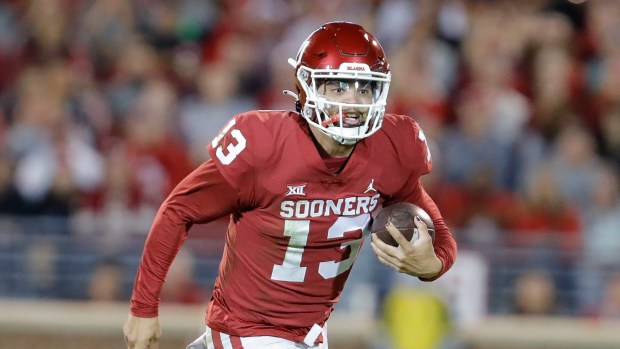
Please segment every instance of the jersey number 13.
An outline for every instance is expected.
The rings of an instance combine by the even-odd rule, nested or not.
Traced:
[[[302,267],[301,264],[310,231],[310,220],[285,220],[284,236],[291,236],[282,264],[273,266],[271,278],[273,280],[291,282],[303,282],[306,275],[307,267]],[[333,260],[320,262],[318,270],[319,274],[325,279],[333,278],[350,269],[360,249],[362,243],[363,237],[361,238],[343,243],[340,247],[343,255],[346,248],[350,246],[350,253],[348,258],[340,261]],[[364,237],[368,233],[365,229],[370,221],[370,214],[366,213],[358,216],[348,217],[340,216],[328,230],[327,235],[328,239],[342,238],[348,232],[352,232],[362,230]]]

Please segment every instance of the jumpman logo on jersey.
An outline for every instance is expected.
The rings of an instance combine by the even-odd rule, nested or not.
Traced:
[[[367,193],[371,191],[377,192],[377,191],[374,187],[374,179],[372,179],[366,190],[365,189],[364,193]]]
[[[287,185],[288,191],[286,195],[284,196],[289,196],[293,195],[304,196],[306,195],[304,191],[305,189],[306,184],[302,184],[304,185]]]

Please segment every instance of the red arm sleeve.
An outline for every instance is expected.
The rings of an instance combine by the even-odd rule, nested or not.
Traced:
[[[419,278],[423,281],[431,281],[435,280],[449,270],[454,263],[457,255],[457,244],[450,230],[445,223],[438,208],[428,193],[424,189],[419,179],[414,189],[410,202],[412,202],[424,209],[430,216],[433,222],[435,230],[434,250],[436,255],[442,262],[442,269],[439,274],[432,278]]]
[[[240,201],[236,192],[226,181],[213,162],[209,160],[203,164],[181,181],[164,202],[158,212],[146,240],[140,264],[137,273],[131,299],[131,312],[134,316],[145,317],[153,317],[158,316],[159,296],[170,265],[186,239],[189,228],[195,223],[207,223],[231,213],[237,210]]]

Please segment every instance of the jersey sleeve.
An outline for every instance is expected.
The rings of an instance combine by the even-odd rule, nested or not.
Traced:
[[[451,268],[456,258],[457,252],[457,244],[450,230],[445,223],[439,210],[433,200],[423,188],[420,177],[431,172],[432,168],[432,158],[425,135],[419,125],[412,119],[408,117],[396,118],[396,122],[391,126],[396,130],[393,130],[395,146],[399,149],[398,154],[400,165],[408,179],[397,195],[390,198],[384,205],[396,202],[406,201],[416,204],[427,212],[433,221],[435,232],[434,250],[436,255],[442,262],[442,269],[438,275],[430,279],[419,278],[423,281],[431,281],[437,279]]]
[[[455,239],[445,222],[440,212],[435,203],[430,196],[424,189],[419,181],[418,181],[410,201],[414,202],[428,213],[432,220],[435,229],[434,250],[436,255],[442,262],[442,268],[438,275],[431,278],[419,278],[423,281],[432,281],[438,278],[449,270],[455,262],[457,254],[457,244]]]
[[[404,116],[396,120],[396,124],[392,125],[394,129],[392,133],[395,145],[399,150],[399,160],[403,168],[414,174],[418,177],[432,172],[432,158],[426,137],[419,124],[409,117]]]
[[[256,174],[259,166],[263,164],[260,154],[269,153],[269,149],[271,138],[265,135],[265,126],[255,114],[245,113],[236,116],[226,125],[207,147],[208,152],[222,175],[226,180],[248,204],[253,203],[256,185]]]
[[[186,240],[189,228],[196,223],[205,223],[218,219],[239,209],[240,201],[236,191],[229,185],[212,160],[209,160],[183,179],[171,193],[161,206],[147,237],[140,264],[137,273],[131,299],[131,313],[136,316],[143,317],[157,317],[160,299],[159,295],[169,268],[174,258]]]
[[[412,179],[411,186],[403,192],[403,196],[395,199],[394,201],[404,201],[413,203],[426,211],[432,219],[435,231],[435,236],[433,245],[435,253],[442,263],[442,268],[438,275],[431,278],[419,278],[423,281],[431,281],[435,280],[447,272],[451,268],[455,261],[457,254],[457,243],[449,228],[446,224],[437,206],[433,200],[423,187],[420,179]]]

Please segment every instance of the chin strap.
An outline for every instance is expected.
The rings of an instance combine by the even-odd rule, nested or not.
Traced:
[[[290,96],[294,98],[296,99],[294,100],[298,100],[299,98],[297,94],[292,91],[288,90],[283,90],[282,93],[288,96]]]
[[[287,90],[282,90],[283,94],[293,97],[295,100],[295,108],[297,112],[301,113],[302,107],[301,109],[301,104],[299,100],[298,94],[294,93],[293,91]]]
[[[339,143],[343,145],[351,145],[355,144],[360,140],[354,139],[348,139],[341,137],[329,134],[326,135],[330,136],[333,139]]]
[[[297,112],[301,114],[302,112],[302,108],[301,104],[299,100],[299,95],[296,93],[292,91],[288,90],[282,90],[283,94],[293,97],[295,100],[295,108]],[[294,68],[296,69],[298,65],[298,63],[295,59],[291,58],[288,58],[287,62]]]

